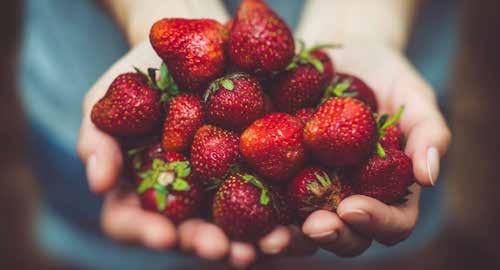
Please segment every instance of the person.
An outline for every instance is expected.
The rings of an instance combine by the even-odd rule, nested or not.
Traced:
[[[181,251],[194,253],[200,258],[211,260],[227,259],[234,267],[245,267],[255,261],[259,254],[311,255],[318,248],[340,256],[357,256],[366,251],[380,256],[384,251],[368,249],[373,241],[392,246],[409,237],[418,220],[421,188],[435,186],[440,169],[440,159],[446,152],[451,136],[432,88],[419,74],[402,52],[407,45],[413,19],[420,3],[416,0],[408,1],[387,0],[373,1],[351,0],[269,1],[296,29],[296,35],[310,44],[331,42],[344,44],[342,48],[330,52],[337,69],[361,77],[375,90],[381,111],[391,113],[402,104],[406,107],[400,125],[407,137],[406,153],[412,158],[417,184],[413,185],[407,203],[395,206],[386,205],[374,199],[358,195],[347,198],[339,206],[337,213],[319,210],[312,214],[301,228],[280,226],[253,245],[232,241],[215,224],[198,219],[189,220],[176,227],[164,217],[141,209],[136,196],[120,187],[119,182],[123,162],[117,141],[96,128],[90,121],[89,113],[92,107],[105,92],[114,77],[136,66],[143,69],[161,64],[146,38],[153,22],[163,17],[212,18],[224,23],[230,18],[222,2],[217,0],[197,1],[150,0],[146,1],[122,0],[101,0],[102,8],[91,1],[27,0],[25,42],[22,49],[20,79],[24,106],[31,124],[34,165],[44,197],[37,229],[41,246],[51,254],[72,264],[91,269],[157,269],[196,266],[204,262],[173,251],[176,245]],[[435,226],[433,215],[426,215],[439,207],[425,207],[427,228]],[[334,256],[321,253],[317,260],[334,260]],[[423,205],[436,203],[436,192]],[[80,165],[74,149],[75,144],[85,169]],[[229,7],[234,10],[235,1],[226,1]],[[132,246],[119,244],[115,241],[136,244]]]

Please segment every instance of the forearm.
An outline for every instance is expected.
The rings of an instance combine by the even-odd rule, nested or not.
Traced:
[[[140,1],[134,0],[102,0],[105,6],[110,12],[124,32],[131,45],[134,45],[147,38],[151,25],[156,21],[162,18],[167,17],[198,18],[211,18],[219,21],[224,22],[229,18],[221,0],[185,0],[181,1],[175,0],[144,0]]]
[[[344,44],[352,42],[381,42],[402,50],[406,44],[413,18],[417,8],[419,0],[379,0],[375,1],[357,0],[308,0],[306,5],[297,32],[297,36],[309,43],[328,42],[335,42]]]

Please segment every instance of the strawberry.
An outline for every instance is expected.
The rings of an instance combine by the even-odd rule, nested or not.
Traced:
[[[401,202],[408,193],[408,187],[414,183],[412,164],[411,159],[398,149],[386,149],[382,155],[379,153],[374,154],[363,164],[354,170],[352,178],[355,184],[354,188],[357,193],[375,198],[385,203],[390,204]]]
[[[319,103],[324,93],[325,89],[331,81],[334,75],[334,71],[333,64],[329,56],[323,51],[317,48],[328,46],[318,46],[308,50],[302,45],[301,51],[288,66],[286,71],[279,74],[271,85],[270,90],[274,103],[280,111],[291,113],[305,107],[314,107]]]
[[[379,138],[379,142],[384,149],[388,149],[391,148],[401,150],[403,149],[403,143],[404,137],[402,132],[399,126],[397,125],[391,125],[393,126],[389,126],[385,131],[385,134],[381,137]]]
[[[203,90],[209,82],[222,75],[224,71],[226,59],[224,50],[227,39],[227,31],[223,25],[211,19],[193,19],[165,18],[156,22],[151,28],[149,37],[153,48],[156,52],[166,63],[171,71],[173,77],[181,89],[193,91]]]
[[[281,182],[288,180],[298,171],[305,161],[305,152],[302,132],[304,125],[301,120],[293,116],[283,113],[274,113],[265,116],[251,124],[242,134],[240,140],[240,149],[241,153],[245,159],[256,172],[265,178],[270,181]]]
[[[226,174],[235,166],[236,166],[240,159],[239,148],[239,138],[237,134],[211,125],[205,125],[198,129],[195,135],[191,149],[191,161],[194,172],[203,183],[211,186],[216,185],[225,178]]]
[[[233,65],[242,70],[252,73],[270,74],[283,69],[289,64],[293,57],[295,49],[294,41],[291,31],[284,21],[261,0],[243,0],[237,10],[229,36],[228,49],[228,55],[230,60]]]
[[[282,215],[278,213],[280,204],[274,203],[274,195],[270,189],[260,180],[252,174],[244,173],[236,173],[229,176],[220,186],[215,196],[212,209],[213,218],[215,223],[219,226],[232,238],[237,240],[254,241],[270,232],[283,219]]]
[[[320,105],[317,110],[311,118],[306,124],[304,130],[304,141],[315,157],[318,161],[328,166],[347,166],[359,164],[367,158],[373,149],[376,138],[376,124],[370,108],[359,100],[349,97],[344,98],[330,98]]]
[[[161,93],[155,89],[146,76],[139,72],[135,73],[130,72],[122,74],[115,78],[109,87],[106,93],[93,107],[91,113],[91,120],[99,129],[114,136],[136,136],[145,135],[152,132],[160,125],[163,111],[161,102]]]
[[[377,151],[381,152],[385,149],[393,148],[394,149],[402,150],[403,146],[403,141],[404,137],[402,132],[397,123],[400,117],[403,112],[404,108],[402,105],[398,110],[393,116],[383,115],[379,118],[378,123],[377,122],[379,143],[377,145]]]
[[[306,107],[308,108],[303,108],[295,112],[294,116],[300,119],[304,124],[314,115],[315,111],[315,109],[310,107]]]
[[[333,83],[326,88],[324,96],[326,98],[331,97],[335,97],[350,96],[354,98],[358,99],[364,102],[371,108],[373,112],[377,112],[378,108],[377,101],[373,90],[363,81],[359,78],[352,75],[347,74],[343,73],[337,73]]]
[[[200,98],[194,95],[186,94],[181,94],[181,95],[173,97],[169,102],[166,116],[163,128],[162,141],[163,148],[168,151],[180,152],[189,149],[189,147],[196,131],[203,123],[205,116],[204,108]]]
[[[183,154],[175,152],[163,150],[160,142],[156,142],[139,148],[131,149],[127,151],[127,156],[130,157],[129,161],[131,171],[134,178],[136,184],[138,185],[142,182],[142,178],[137,173],[144,171],[151,169],[152,163],[154,159],[161,159],[166,162],[186,161],[188,160]]]
[[[289,199],[291,206],[295,211],[298,217],[303,220],[307,218],[313,211],[321,209],[335,212],[341,200],[352,194],[352,188],[350,183],[346,181],[342,181],[338,173],[332,172],[328,173],[324,170],[318,167],[306,167],[300,171],[290,183],[289,182],[287,195]]]
[[[236,130],[240,130],[247,126],[264,114],[264,100],[262,87],[256,78],[247,74],[241,73],[234,73],[216,80],[207,88],[205,95],[205,100],[207,104],[207,120],[216,125],[229,129]]]
[[[159,212],[177,224],[186,219],[195,216],[199,213],[200,205],[203,199],[203,193],[201,188],[191,175],[190,165],[188,161],[179,161],[169,162],[162,158],[155,158],[152,162],[150,168],[138,174],[142,180],[140,184],[137,188],[137,193],[139,194],[141,203],[144,209]]]

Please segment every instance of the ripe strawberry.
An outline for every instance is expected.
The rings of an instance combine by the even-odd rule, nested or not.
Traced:
[[[114,136],[136,136],[145,135],[155,130],[161,123],[162,112],[161,97],[161,93],[148,83],[148,78],[144,74],[131,72],[122,74],[115,78],[109,87],[106,93],[93,107],[91,113],[92,122],[100,129],[105,132]]]
[[[380,118],[377,124],[378,130],[379,143],[377,145],[377,151],[383,152],[383,149],[387,149],[391,148],[395,149],[402,150],[403,146],[403,141],[404,137],[402,132],[397,123],[405,107],[401,107],[393,116],[383,115]]]
[[[220,227],[233,239],[248,241],[255,241],[271,231],[280,221],[283,217],[277,213],[280,204],[274,203],[274,195],[271,190],[252,174],[238,173],[229,176],[219,188],[215,196],[212,210],[214,221]]]
[[[355,185],[355,191],[360,194],[372,197],[388,204],[396,203],[404,199],[408,192],[408,187],[414,183],[412,164],[412,160],[401,151],[396,149],[387,149],[382,157],[380,154],[374,154],[362,165],[354,171],[352,180]]]
[[[178,96],[173,97],[169,102],[166,116],[163,128],[162,141],[163,148],[168,151],[180,152],[189,149],[189,147],[196,131],[203,123],[205,115],[203,104],[196,95],[183,94]]]
[[[238,8],[229,37],[228,48],[228,55],[233,65],[242,70],[252,73],[270,74],[273,72],[282,70],[289,64],[293,57],[295,48],[293,37],[290,30],[284,21],[261,0],[243,0]]]
[[[351,195],[352,195],[352,186],[346,181],[342,181],[338,173],[330,173],[318,167],[306,167],[298,173],[298,175],[289,183],[287,195],[289,199],[292,208],[300,219],[305,220],[313,211],[321,209],[335,212],[341,200]]]
[[[215,125],[234,130],[240,130],[247,126],[264,114],[264,100],[262,87],[256,78],[247,74],[241,73],[234,73],[216,80],[210,85],[205,94],[205,100],[207,104],[207,120]]]
[[[295,112],[294,116],[300,119],[305,124],[314,114],[316,109],[308,107],[307,108],[303,108]]]
[[[305,107],[314,107],[319,103],[324,93],[325,89],[331,81],[334,75],[334,71],[333,64],[329,56],[323,51],[316,47],[309,50],[302,48],[300,53],[296,56],[294,60],[287,68],[287,70],[279,74],[270,88],[274,103],[280,111],[291,113]]]
[[[180,161],[168,162],[162,158],[154,158],[149,169],[141,172],[139,175],[142,180],[137,189],[143,208],[161,213],[171,220],[176,224],[188,218],[195,216],[199,213],[200,205],[203,199],[203,194],[202,190],[191,174],[190,165],[188,161]]]
[[[343,73],[337,73],[333,83],[325,90],[324,98],[333,97],[341,97],[350,96],[354,98],[358,99],[364,102],[371,108],[373,112],[377,112],[378,110],[377,100],[373,91],[368,85],[359,78],[352,75],[347,74]]]
[[[160,142],[154,142],[139,148],[131,149],[126,153],[129,159],[130,168],[136,184],[138,185],[142,182],[142,178],[138,174],[138,173],[151,169],[152,163],[154,159],[160,159],[168,163],[172,162],[181,161],[186,161],[188,160],[183,154],[175,152],[163,150]]]
[[[205,125],[198,129],[195,135],[191,149],[191,160],[193,171],[202,182],[206,185],[215,185],[224,179],[227,174],[240,160],[239,147],[239,138],[237,134],[211,125]]]
[[[389,148],[401,150],[403,149],[403,141],[404,137],[402,132],[398,125],[393,125],[389,127],[385,130],[385,134],[381,137],[379,138],[379,142],[384,149],[389,149]]]
[[[211,19],[190,19],[167,18],[157,21],[151,28],[149,37],[153,48],[160,57],[165,61],[172,73],[174,79],[181,89],[186,89],[192,91],[203,90],[209,82],[222,75],[224,71],[226,59],[224,50],[227,39],[227,31],[223,25]]]
[[[315,113],[312,117],[306,124],[304,130],[304,141],[318,161],[329,166],[347,166],[359,164],[369,156],[373,149],[376,137],[376,124],[369,107],[359,100],[348,97],[344,98],[330,98],[320,105]]]
[[[301,120],[293,116],[283,113],[274,113],[265,116],[252,124],[242,133],[240,141],[240,151],[245,159],[256,172],[265,178],[270,181],[281,182],[290,179],[300,168],[304,162],[305,158],[305,152],[302,132],[304,125]]]

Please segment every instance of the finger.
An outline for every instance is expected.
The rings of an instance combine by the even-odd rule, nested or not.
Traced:
[[[232,266],[236,268],[242,269],[247,268],[254,262],[257,256],[256,253],[255,248],[250,244],[242,242],[232,242],[230,245],[230,254],[229,261]]]
[[[347,226],[335,213],[324,210],[318,210],[310,215],[303,224],[302,231],[324,249],[328,250],[340,256],[347,257],[359,255],[369,247],[371,243],[371,239],[357,233]]]
[[[227,255],[229,251],[230,245],[229,240],[221,229],[215,225],[205,222],[198,227],[193,237],[193,243],[194,251],[201,257],[210,260],[216,260],[221,259]]]
[[[285,250],[288,245],[289,245],[291,240],[291,236],[290,232],[286,226],[278,226],[271,232],[267,235],[260,239],[258,243],[260,249],[264,254],[273,255],[278,254]]]
[[[200,219],[191,219],[186,221],[185,221],[179,225],[178,229],[179,245],[182,251],[186,252],[190,252],[193,251],[194,246],[194,237],[193,237],[196,233],[200,225],[204,223],[204,221]]]
[[[351,196],[343,200],[339,205],[337,212],[341,219],[347,223],[360,233],[373,238],[379,242],[386,245],[393,245],[406,239],[411,233],[417,221],[418,215],[418,204],[420,189],[419,185],[413,185],[410,190],[412,192],[408,197],[406,202],[397,206],[389,206],[375,199],[366,196],[358,195]]]
[[[164,249],[172,247],[176,241],[176,233],[174,225],[164,217],[156,213],[146,211],[140,208],[139,201],[136,195],[131,193],[123,193],[120,191],[114,191],[107,195],[103,207],[101,223],[103,231],[113,239],[122,242],[135,243],[140,244],[153,249]]]
[[[315,242],[310,238],[305,235],[298,227],[294,225],[288,226],[291,236],[291,242],[287,250],[287,255],[296,256],[309,256],[315,254],[318,248]]]
[[[120,148],[116,140],[112,137],[99,130],[91,123],[89,119],[84,119],[81,126],[80,135],[77,146],[79,155],[86,167],[86,170],[89,186],[92,191],[99,193],[107,191],[113,187],[118,179],[123,165],[123,161]]]
[[[440,164],[440,159],[446,152],[451,140],[451,133],[437,105],[435,96],[431,88],[417,73],[411,66],[407,65],[401,68],[403,71],[393,85],[390,92],[391,108],[393,114],[401,105],[405,105],[405,111],[401,117],[400,125],[407,136],[407,142],[405,150],[406,154],[412,158],[414,172],[417,182],[425,186],[435,185],[439,172]]]
[[[77,151],[80,157],[86,166],[87,176],[89,183],[90,189],[95,192],[103,192],[108,190],[115,184],[120,173],[123,162],[119,145],[113,137],[97,129],[91,121],[90,116],[91,110],[93,106],[105,93],[108,87],[117,75],[132,70],[132,63],[143,69],[153,63],[144,63],[144,59],[148,59],[154,63],[159,62],[158,57],[149,55],[154,53],[150,46],[149,42],[144,42],[112,66],[95,84],[86,95],[83,103],[82,114],[82,122],[77,147]]]

